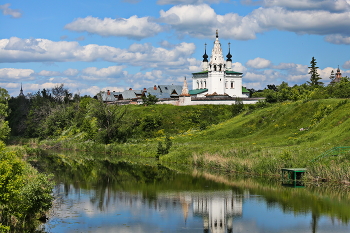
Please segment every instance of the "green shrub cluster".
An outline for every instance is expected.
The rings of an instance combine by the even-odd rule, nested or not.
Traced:
[[[267,102],[272,103],[287,101],[307,100],[316,99],[341,98],[350,98],[350,78],[346,77],[342,77],[340,81],[327,86],[321,85],[311,85],[306,83],[299,85],[295,85],[291,87],[285,82],[283,82],[279,85],[268,85],[268,87],[261,91],[253,93],[253,97],[265,97]]]
[[[52,193],[53,184],[46,175],[38,173],[38,171],[22,160],[21,156],[19,151],[8,151],[2,141],[0,144],[0,217],[1,221],[0,226],[1,230],[25,230],[35,228],[33,220],[41,218],[45,216],[45,212],[51,208],[53,198]]]

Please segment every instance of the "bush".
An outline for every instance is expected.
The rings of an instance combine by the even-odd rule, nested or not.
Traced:
[[[51,208],[53,198],[52,194],[53,183],[49,181],[48,176],[41,174],[27,163],[23,161],[15,151],[6,151],[5,148],[4,143],[0,142],[0,217],[1,221],[0,228],[6,229],[10,229],[10,228],[19,230],[30,225],[31,220],[37,219],[42,216],[45,212]]]

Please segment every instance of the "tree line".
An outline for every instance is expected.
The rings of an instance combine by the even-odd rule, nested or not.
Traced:
[[[287,101],[292,101],[314,99],[342,98],[350,98],[350,77],[343,77],[337,82],[332,82],[328,85],[326,87],[323,82],[320,82],[321,78],[317,70],[318,69],[316,59],[313,57],[308,68],[309,68],[310,80],[303,84],[299,85],[289,86],[287,82],[283,82],[279,85],[272,84],[267,86],[264,90],[258,91],[252,91],[252,97],[266,97],[266,102],[273,103]]]

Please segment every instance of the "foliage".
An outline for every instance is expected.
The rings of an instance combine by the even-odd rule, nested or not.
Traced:
[[[96,120],[98,129],[98,132],[95,132],[95,140],[99,142],[105,143],[107,144],[114,141],[121,141],[121,142],[125,141],[129,133],[129,125],[127,121],[124,116],[127,112],[128,106],[109,105],[97,100],[92,100],[89,104],[87,108],[87,116],[92,120]]]
[[[334,98],[350,98],[350,78],[346,77],[342,77],[339,82],[329,85],[328,90],[329,95]]]
[[[3,143],[0,143],[0,216],[2,225],[10,227],[15,229],[19,229],[24,226],[31,220],[39,218],[43,214],[51,208],[51,202],[53,198],[51,194],[53,186],[46,175],[40,174],[32,167],[21,159],[19,155],[19,151],[7,151]]]
[[[322,86],[323,84],[323,82],[318,81],[321,79],[322,79],[319,75],[317,69],[320,68],[316,66],[317,63],[315,58],[313,56],[312,59],[310,63],[311,64],[310,67],[307,67],[310,69],[308,73],[309,74],[311,74],[310,81],[306,82],[310,85],[313,86]]]
[[[243,111],[244,107],[244,106],[243,102],[239,99],[238,98],[235,104],[232,104],[232,115],[233,117],[239,114]]]
[[[6,140],[10,132],[10,128],[8,122],[7,120],[6,122],[6,118],[8,115],[8,101],[10,96],[9,95],[6,89],[4,89],[0,87],[0,140]]]
[[[154,95],[150,94],[146,95],[148,96],[144,95],[142,97],[143,104],[147,106],[156,104],[158,102],[158,98]]]
[[[24,136],[26,132],[27,128],[27,122],[26,120],[28,116],[30,107],[30,103],[29,99],[28,99],[23,96],[19,96],[17,97],[11,97],[8,104],[10,109],[10,113],[8,117],[9,125],[11,129],[11,135],[14,136]]]
[[[172,142],[168,135],[167,135],[165,139],[164,146],[163,143],[159,141],[158,143],[157,152],[157,157],[158,159],[160,155],[163,155],[168,154],[170,149],[172,145]]]

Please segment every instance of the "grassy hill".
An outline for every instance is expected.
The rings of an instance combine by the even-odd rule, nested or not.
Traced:
[[[110,152],[115,155],[121,154],[155,158],[160,144],[164,146],[166,137],[170,138],[172,143],[169,153],[161,156],[160,160],[165,163],[190,164],[206,169],[215,169],[222,172],[237,172],[258,175],[280,175],[280,169],[284,167],[304,167],[308,169],[307,175],[309,179],[319,180],[350,181],[350,153],[342,154],[338,156],[329,156],[313,162],[314,158],[335,147],[344,146],[350,146],[350,102],[346,99],[325,99],[268,104],[260,103],[254,105],[234,106],[216,106],[212,105],[200,106],[173,106],[169,105],[139,106],[129,106],[125,117],[130,127],[125,129],[129,136],[125,143],[97,144],[90,140],[84,141],[78,141],[65,133],[53,140],[44,141],[43,144],[59,144],[59,147],[65,147],[102,152]]]
[[[344,146],[350,146],[350,110],[350,101],[338,99],[327,99],[325,100],[316,100],[292,102],[287,102],[266,106],[261,106],[256,109],[247,106],[242,113],[235,117],[215,125],[210,126],[203,130],[196,128],[171,136],[173,144],[168,154],[161,157],[162,161],[182,163],[192,163],[200,167],[212,169],[218,169],[230,172],[234,171],[255,174],[263,174],[278,175],[281,167],[308,167],[309,178],[316,179],[320,178],[331,180],[350,180],[349,154],[324,158],[315,162],[310,162],[316,157],[333,147]],[[152,139],[146,139],[133,143],[129,142],[118,147],[125,152],[146,156],[154,156],[157,152],[158,143],[164,141],[165,136]]]

